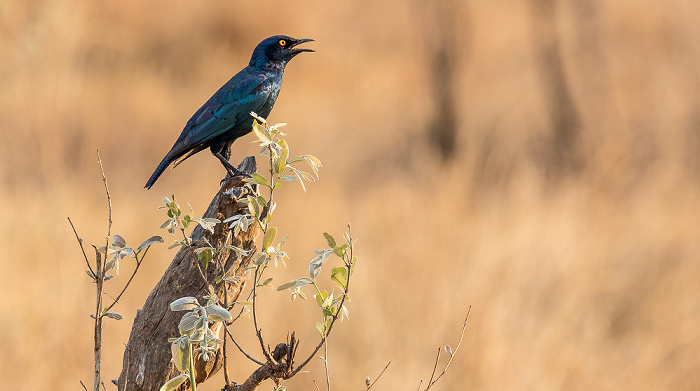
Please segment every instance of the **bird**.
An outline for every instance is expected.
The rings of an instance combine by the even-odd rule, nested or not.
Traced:
[[[251,115],[251,111],[263,118],[267,118],[273,107],[280,91],[285,67],[290,60],[302,52],[315,52],[311,49],[297,47],[314,39],[297,39],[284,35],[276,35],[264,39],[255,47],[248,65],[235,75],[218,90],[192,116],[186,124],[180,135],[170,150],[162,160],[146,183],[145,188],[150,189],[168,166],[172,163],[176,166],[189,157],[207,148],[216,156],[231,176],[243,174],[230,163],[231,145],[235,140],[251,132],[254,119]]]

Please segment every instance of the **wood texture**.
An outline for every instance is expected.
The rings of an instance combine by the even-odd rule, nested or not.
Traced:
[[[180,373],[171,362],[171,350],[168,338],[179,337],[178,324],[184,312],[172,312],[169,307],[171,302],[181,297],[194,296],[202,303],[207,302],[202,297],[207,294],[207,285],[196,264],[196,258],[190,248],[182,247],[177,253],[161,279],[149,295],[142,309],[138,310],[124,355],[122,372],[118,380],[118,390],[158,390],[166,381]],[[220,300],[237,301],[246,281],[244,269],[248,266],[255,251],[255,241],[260,231],[257,224],[252,224],[247,231],[229,238],[228,224],[217,224],[213,234],[198,226],[193,231],[191,236],[193,249],[207,245],[204,238],[216,248],[221,248],[228,243],[250,251],[247,256],[241,258],[233,250],[224,250],[216,254],[206,271],[207,280],[214,285]],[[225,179],[221,187],[203,217],[211,217],[223,220],[236,214],[247,214],[246,204],[236,201],[249,195],[240,177]],[[223,366],[223,356],[220,348],[216,356],[207,362],[200,360],[195,361],[196,375],[196,383],[201,383],[213,375]],[[242,278],[239,285],[225,284],[213,284],[216,276],[232,276],[236,274]],[[255,158],[247,157],[238,168],[247,173],[256,172]]]

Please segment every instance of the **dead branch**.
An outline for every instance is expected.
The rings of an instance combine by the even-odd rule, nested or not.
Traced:
[[[169,379],[179,374],[171,360],[171,351],[168,338],[179,336],[178,326],[182,313],[170,311],[169,305],[172,301],[185,296],[202,297],[207,294],[207,284],[201,277],[197,259],[193,257],[191,249],[183,246],[175,256],[170,265],[159,282],[149,295],[142,309],[137,312],[125,353],[122,372],[118,381],[118,390],[157,390]],[[207,281],[215,281],[217,276],[241,276],[239,284],[220,283],[215,285],[218,297],[230,297],[236,300],[243,289],[247,277],[245,271],[255,253],[255,241],[259,233],[259,227],[254,225],[236,235],[230,235],[226,224],[216,224],[213,234],[198,226],[193,230],[191,237],[193,248],[208,246],[207,241],[213,246],[222,250],[216,254],[223,261],[210,263],[205,272]],[[226,178],[203,217],[217,218],[222,221],[234,215],[248,213],[246,205],[238,200],[247,196],[250,191],[245,188],[241,177]],[[223,355],[220,349],[216,356],[208,361],[195,360],[196,382],[201,383],[216,373],[223,366]],[[255,159],[249,156],[238,167],[242,172],[251,173],[256,171]],[[250,251],[247,256],[240,257],[234,250],[224,248],[227,244]]]

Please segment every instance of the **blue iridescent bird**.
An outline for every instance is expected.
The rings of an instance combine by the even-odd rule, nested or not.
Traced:
[[[296,47],[313,39],[296,39],[282,34],[268,38],[259,43],[254,50],[249,65],[234,76],[225,84],[190,118],[176,142],[158,166],[146,184],[145,188],[150,189],[166,168],[172,163],[176,166],[189,157],[207,148],[218,158],[231,175],[241,174],[229,161],[231,144],[237,139],[251,132],[253,119],[250,113],[254,112],[265,119],[270,113],[281,89],[283,75],[286,64],[299,53],[314,51],[310,49]]]

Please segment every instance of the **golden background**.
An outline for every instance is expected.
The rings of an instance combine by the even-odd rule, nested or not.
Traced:
[[[156,208],[171,194],[203,213],[225,171],[206,150],[165,174],[150,192],[142,187],[194,111],[247,62],[256,43],[275,33],[313,39],[317,53],[299,55],[286,69],[285,84],[269,122],[285,122],[292,154],[311,153],[322,159],[321,180],[303,192],[297,183],[280,190],[274,222],[282,234],[289,234],[290,268],[276,271],[276,285],[307,273],[313,249],[324,247],[323,230],[340,237],[346,222],[352,221],[359,259],[351,293],[350,316],[334,333],[328,349],[333,390],[362,390],[366,376],[375,377],[388,361],[392,363],[375,390],[413,390],[430,376],[437,346],[456,343],[468,306],[473,307],[462,347],[437,389],[693,390],[700,388],[700,88],[700,3],[676,0],[546,1],[391,1],[307,2],[39,1],[0,1],[0,165],[2,218],[0,293],[0,388],[8,390],[80,389],[79,380],[91,385],[93,288],[66,217],[70,216],[87,244],[102,244],[106,233],[107,207],[95,153],[99,147],[113,199],[113,230],[134,246],[151,235],[162,234],[168,244],[175,239],[158,228],[166,216]],[[106,381],[117,377],[133,317],[175,253],[162,245],[152,250],[133,285],[116,308],[126,319],[106,322],[103,373]],[[261,324],[269,344],[278,343],[292,329],[302,338],[301,356],[317,343],[315,304],[296,301],[270,290],[261,297]],[[313,389],[312,378],[325,385],[321,360],[287,384],[289,389]],[[240,383],[255,366],[232,351],[231,376]],[[250,352],[257,349],[249,319],[232,328]],[[234,144],[232,162],[258,151],[250,135]],[[117,295],[131,268],[126,261],[119,276],[107,283],[107,294]],[[201,388],[216,391],[224,385],[221,373]]]

